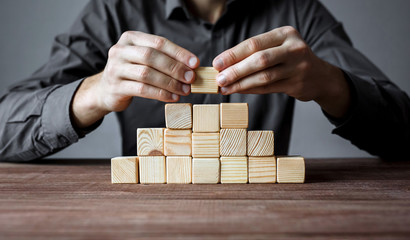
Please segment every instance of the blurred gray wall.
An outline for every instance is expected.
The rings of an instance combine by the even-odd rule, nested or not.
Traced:
[[[57,34],[66,31],[88,1],[82,0],[0,0],[0,90],[5,87],[28,76],[47,60],[53,38]],[[344,25],[355,46],[385,72],[388,77],[410,95],[410,68],[409,64],[410,52],[409,42],[410,34],[410,19],[407,12],[410,7],[410,1],[406,0],[322,0],[329,9]],[[364,152],[359,150],[347,141],[331,134],[332,127],[324,117],[316,104],[297,102],[290,149],[290,154],[301,154],[307,157],[350,157],[369,156]],[[118,124],[114,115],[109,114],[100,128],[69,148],[53,156],[60,158],[108,158],[122,154],[120,150],[121,142]]]

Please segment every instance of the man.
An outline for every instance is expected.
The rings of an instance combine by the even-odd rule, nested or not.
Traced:
[[[312,0],[253,1],[237,0],[144,0],[111,0],[95,1],[89,3],[68,33],[58,36],[55,41],[50,61],[27,80],[12,87],[0,100],[0,160],[28,160],[40,158],[66,147],[97,127],[105,115],[111,112],[118,112],[123,140],[123,155],[134,155],[136,151],[135,140],[135,128],[163,126],[163,102],[219,103],[224,102],[248,102],[250,106],[250,129],[274,129],[276,133],[276,154],[286,154],[288,149],[294,99],[317,102],[331,122],[336,126],[334,133],[348,139],[358,147],[385,158],[403,156],[410,141],[410,101],[407,95],[401,91],[352,46],[342,27],[319,2]],[[200,65],[207,66],[213,65],[220,72],[217,78],[223,95],[190,94],[190,85],[195,79],[194,69]]]

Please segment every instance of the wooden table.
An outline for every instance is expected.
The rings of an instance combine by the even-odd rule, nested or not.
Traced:
[[[111,185],[110,180],[110,166],[108,160],[44,160],[34,164],[0,164],[0,239],[41,239],[46,238],[57,239],[61,238],[76,239],[114,239],[144,238],[167,239],[174,238],[193,239],[227,238],[234,239],[303,239],[410,239],[410,162],[387,163],[377,159],[306,159],[307,184],[180,185],[141,185],[133,184]]]

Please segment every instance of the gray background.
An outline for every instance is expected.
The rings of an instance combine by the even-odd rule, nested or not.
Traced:
[[[28,76],[47,60],[53,38],[57,34],[66,31],[88,1],[82,0],[0,0],[0,90],[5,87]],[[344,23],[345,27],[355,46],[385,72],[387,76],[408,94],[410,93],[410,69],[409,62],[410,50],[409,46],[410,28],[408,13],[410,6],[410,1],[406,0],[324,0],[322,1],[337,18]],[[323,116],[318,106],[311,102],[307,103],[297,102],[291,140],[290,154],[300,154],[306,157],[357,157],[369,155],[353,146],[349,142],[331,134],[332,127]],[[109,114],[100,128],[69,148],[53,156],[60,158],[94,158],[98,157],[107,158],[121,154],[120,148],[121,142],[117,120],[114,115]]]

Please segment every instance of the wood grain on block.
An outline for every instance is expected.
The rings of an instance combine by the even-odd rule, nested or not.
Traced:
[[[219,183],[220,179],[220,162],[219,158],[193,158],[192,164],[192,183],[195,184],[215,184]]]
[[[140,156],[139,159],[139,166],[140,184],[145,184],[166,183],[166,166],[165,157],[163,156]]]
[[[111,177],[112,183],[138,183],[138,157],[133,157],[129,156],[131,157],[120,157],[112,158],[111,161]]]
[[[249,157],[248,160],[248,165],[249,183],[275,183],[276,181],[276,159],[273,155],[272,157]]]
[[[216,78],[218,71],[212,67],[200,67],[195,70],[196,77],[195,81],[191,85],[191,93],[200,93],[213,94],[217,94],[219,91],[219,87],[217,83]]]
[[[192,104],[190,103],[179,103],[175,104],[166,104],[165,107],[165,113],[166,127],[170,129],[191,129],[192,127]]]
[[[165,129],[164,138],[164,150],[165,156],[191,156],[192,154],[192,131],[190,130],[177,130]]]
[[[246,156],[247,152],[246,150],[247,146],[246,142],[247,138],[247,133],[246,129],[221,129],[220,134],[220,155],[223,156]]]
[[[222,157],[220,158],[221,164],[221,183],[247,183],[248,179],[248,172],[247,157]]]
[[[220,155],[219,142],[219,133],[193,133],[192,136],[192,156],[195,157],[219,157]]]
[[[139,156],[163,156],[164,154],[164,128],[139,128],[137,131],[137,152]]]
[[[219,132],[220,128],[219,119],[220,115],[219,114],[219,108],[220,108],[219,104],[203,104],[199,105],[194,105],[193,108],[193,132]]]
[[[190,184],[192,181],[192,158],[188,156],[171,156],[166,158],[167,174],[167,183],[170,184],[170,183],[177,184]]]
[[[248,104],[246,103],[221,103],[220,110],[220,122],[221,128],[232,128],[237,129],[241,128],[245,129],[248,128],[248,120],[249,116],[248,111]]]
[[[272,131],[248,131],[247,146],[247,155],[250,156],[273,156],[274,154],[274,132]]]
[[[304,183],[305,179],[305,162],[303,157],[299,156],[278,156],[277,159],[277,182],[280,183]]]

